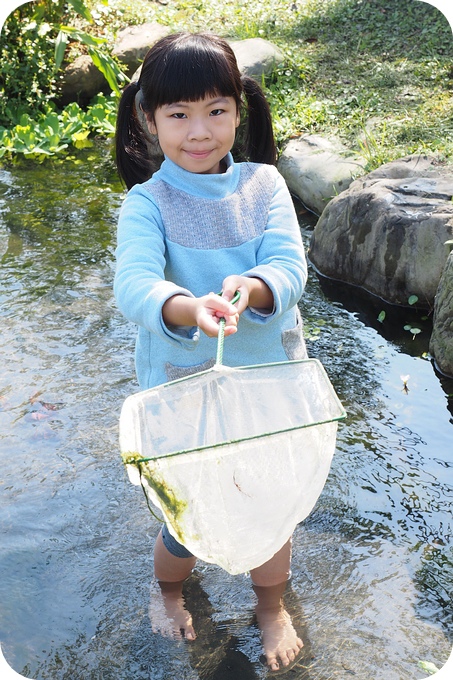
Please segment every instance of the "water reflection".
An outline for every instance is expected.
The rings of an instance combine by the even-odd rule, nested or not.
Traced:
[[[240,578],[233,589],[228,588],[228,599],[221,604],[219,608],[214,607],[203,585],[203,574],[196,571],[184,584],[183,594],[187,610],[193,613],[193,624],[197,634],[196,639],[184,645],[172,638],[173,621],[168,618],[168,611],[162,598],[162,591],[155,582],[151,583],[149,614],[152,631],[163,633],[165,638],[164,643],[178,655],[178,650],[185,649],[190,665],[200,680],[223,680],[227,678],[246,680],[258,680],[267,665],[263,654],[259,655],[260,645],[260,635],[252,607],[244,607],[244,590],[250,589],[249,578]],[[310,676],[309,669],[312,659],[311,645],[308,637],[307,622],[298,597],[289,584],[284,596],[284,602],[298,634],[304,642],[304,646],[296,661],[286,673],[287,677],[309,680]],[[223,578],[221,572],[217,569],[217,579]],[[167,662],[172,667],[174,662],[173,658]],[[171,677],[170,667],[166,673]],[[230,618],[226,613],[230,608]]]
[[[140,491],[130,485],[121,464],[118,449],[118,415],[123,399],[137,389],[133,366],[134,329],[116,311],[111,290],[116,219],[122,196],[110,155],[104,149],[80,153],[81,164],[14,167],[0,173],[1,336],[0,421],[1,546],[0,557],[0,638],[6,659],[18,671],[37,680],[195,680],[265,678],[259,630],[254,620],[255,598],[247,576],[231,577],[212,565],[200,565],[184,591],[200,631],[194,645],[153,634],[149,614],[153,543],[160,526],[150,515]],[[310,354],[322,361],[349,415],[339,429],[338,446],[326,487],[312,515],[295,531],[293,557],[293,576],[286,603],[299,627],[305,644],[303,661],[286,675],[293,680],[326,680],[353,676],[358,680],[423,678],[416,661],[427,660],[441,667],[449,655],[453,633],[452,596],[453,569],[452,534],[453,454],[451,443],[451,381],[439,380],[428,360],[421,358],[423,333],[414,340],[403,331],[387,336],[346,298],[324,289],[313,272],[302,305]],[[409,375],[406,392],[400,377]]]

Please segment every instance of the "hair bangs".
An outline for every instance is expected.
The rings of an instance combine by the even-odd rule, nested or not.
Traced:
[[[156,95],[155,108],[181,101],[198,101],[210,96],[224,96],[233,97],[239,106],[241,98],[240,79],[239,75],[239,92],[238,88],[238,74],[234,73],[231,65],[223,52],[210,44],[204,44],[199,42],[195,44],[188,42],[178,45],[178,49],[167,55],[162,69],[158,75],[159,83],[155,90]]]

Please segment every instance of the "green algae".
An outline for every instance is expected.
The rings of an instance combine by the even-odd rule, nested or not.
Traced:
[[[126,452],[121,454],[123,463],[127,465],[134,465],[138,468],[141,477],[143,477],[156,494],[167,516],[171,517],[171,523],[181,542],[185,539],[179,521],[188,506],[188,502],[180,499],[176,496],[173,490],[162,478],[152,466],[151,461],[144,461],[142,456],[136,452]]]
[[[133,452],[127,451],[129,452],[125,452],[121,453],[121,457],[124,464],[126,465],[130,464],[135,465],[139,464],[137,463],[142,460],[142,456],[137,452]]]

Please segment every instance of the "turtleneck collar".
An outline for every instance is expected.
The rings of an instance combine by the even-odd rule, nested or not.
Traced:
[[[230,152],[224,158],[227,168],[224,173],[214,174],[210,174],[192,173],[182,168],[166,157],[159,170],[153,176],[152,181],[163,181],[178,189],[199,197],[217,199],[222,198],[233,193],[236,189],[239,180],[240,168],[234,161]]]

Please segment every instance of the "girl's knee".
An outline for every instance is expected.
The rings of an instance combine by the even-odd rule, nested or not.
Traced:
[[[195,556],[185,557],[180,557],[173,554],[166,548],[162,536],[162,532],[160,532],[156,539],[154,551],[154,575],[157,580],[165,582],[177,582],[185,580],[192,572],[196,562]]]

